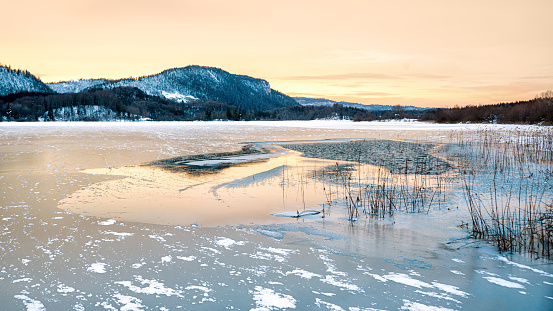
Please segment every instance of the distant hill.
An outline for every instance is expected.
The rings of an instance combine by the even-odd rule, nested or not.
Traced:
[[[21,93],[54,93],[51,89],[39,79],[27,71],[17,70],[12,69],[8,67],[0,65],[0,96],[4,96]]]
[[[98,85],[104,84],[110,81],[106,79],[79,79],[77,80],[65,81],[61,82],[51,83],[46,84],[54,91],[61,94],[68,93],[79,93],[87,89],[94,87]]]
[[[241,109],[257,111],[264,111],[298,104],[293,98],[272,89],[267,81],[242,75],[235,75],[218,68],[198,66],[186,66],[188,67],[168,69],[158,74],[136,78],[113,80],[77,80],[50,84],[51,88],[61,93],[99,89],[110,89],[118,87],[135,87],[149,95],[162,97],[184,103],[193,100],[211,100],[223,102],[237,107]]]
[[[339,104],[346,107],[356,108],[366,110],[372,112],[381,112],[392,111],[394,106],[388,105],[365,105],[357,103],[345,102],[338,102],[327,99],[317,98],[295,97],[294,98],[300,105],[305,106],[332,106],[336,104]],[[412,106],[404,106],[403,109],[407,112],[421,112],[427,110],[427,108],[424,108]]]

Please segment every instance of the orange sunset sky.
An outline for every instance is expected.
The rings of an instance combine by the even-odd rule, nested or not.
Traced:
[[[553,1],[549,0],[474,0],[452,1],[437,0],[377,1],[225,0],[158,0],[154,1],[136,0],[2,0],[2,17],[0,21],[1,63],[28,70],[46,82],[84,78],[118,78],[155,74],[165,69],[195,64],[218,67],[235,74],[243,74],[268,80],[273,88],[292,96],[319,97],[370,104],[392,104],[443,107],[472,104],[484,104],[531,99],[543,91],[553,89]]]

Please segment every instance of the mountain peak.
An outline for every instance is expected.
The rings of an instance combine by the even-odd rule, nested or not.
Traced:
[[[3,96],[20,93],[52,93],[53,91],[39,79],[26,70],[14,69],[8,66],[0,65],[0,96]]]
[[[72,81],[49,84],[53,89],[61,93],[80,91],[95,88],[112,88],[126,86],[138,88],[149,95],[163,97],[181,102],[186,102],[193,99],[220,101],[246,110],[269,110],[297,104],[295,100],[270,88],[270,84],[265,80],[255,78],[243,75],[236,75],[219,68],[194,65],[169,69],[156,74],[131,79],[107,80],[103,79],[93,80],[80,80],[79,84]],[[85,81],[89,81],[90,87],[84,87]]]

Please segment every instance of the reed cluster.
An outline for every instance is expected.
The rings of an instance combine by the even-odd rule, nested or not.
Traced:
[[[438,172],[433,164],[437,162],[435,157],[422,154],[416,159],[402,162],[403,165],[396,165],[392,168],[382,160],[374,166],[360,162],[361,155],[357,155],[357,161],[339,162],[323,167],[321,177],[328,182],[324,189],[327,200],[327,205],[331,206],[333,202],[332,198],[339,199],[346,207],[349,220],[357,220],[360,216],[381,217],[391,216],[398,211],[415,213],[428,212],[433,204],[440,206],[445,198],[445,190],[450,185],[446,181],[450,176],[442,171]]]
[[[511,130],[507,131],[487,130],[453,133],[451,138],[459,148],[457,157],[463,192],[471,217],[470,229],[474,237],[492,240],[501,251],[518,252],[527,252],[542,257],[549,258],[553,257],[553,146],[553,132],[549,127],[529,130]]]

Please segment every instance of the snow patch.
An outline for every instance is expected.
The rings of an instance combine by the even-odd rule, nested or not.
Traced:
[[[174,92],[167,92],[162,90],[162,96],[168,99],[176,101],[182,103],[186,103],[190,100],[197,100],[197,98],[193,96],[189,95],[184,95],[176,91]]]
[[[106,225],[112,225],[116,223],[116,220],[112,219],[109,219],[104,221],[100,221],[99,220],[98,225],[108,226]]]

